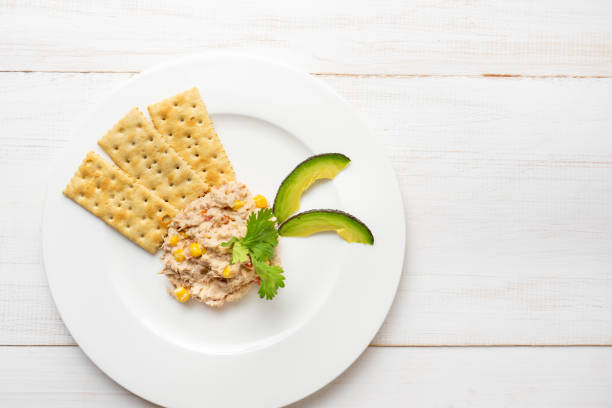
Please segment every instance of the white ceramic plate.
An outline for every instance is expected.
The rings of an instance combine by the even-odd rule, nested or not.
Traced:
[[[72,143],[54,169],[49,185],[43,223],[43,246],[45,267],[51,291],[65,324],[80,347],[104,372],[129,390],[154,403],[170,406],[279,406],[299,400],[331,381],[350,365],[368,345],[382,323],[394,297],[402,269],[405,235],[403,208],[397,182],[389,162],[356,113],[336,93],[319,80],[284,65],[251,57],[232,55],[196,56],[149,70],[128,81],[88,115],[76,129]],[[286,285],[272,302],[259,299],[255,288],[241,301],[216,310],[197,303],[180,304],[166,293],[166,277],[157,274],[161,265],[159,256],[151,256],[60,193],[88,150],[98,150],[96,141],[134,105],[146,113],[146,106],[196,85],[199,89],[239,178],[256,194],[265,194],[271,203],[279,183],[297,163],[314,153],[341,152],[353,159],[349,166],[332,181],[319,182],[303,196],[300,211],[312,208],[337,208],[350,212],[366,223],[375,235],[375,245],[348,244],[331,232],[304,238],[282,238],[279,248],[286,276]]]

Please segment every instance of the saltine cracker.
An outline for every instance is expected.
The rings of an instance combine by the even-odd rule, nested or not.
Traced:
[[[170,145],[196,170],[209,185],[216,186],[235,180],[235,174],[224,148],[215,130],[204,103],[201,98],[196,87],[154,104],[147,106],[155,127],[165,138]]]
[[[134,177],[168,203],[179,209],[183,208],[192,201],[208,192],[210,188],[208,184],[202,180],[199,174],[186,163],[174,149],[168,145],[164,139],[137,108],[133,109],[97,142],[102,148],[121,169]]]
[[[132,241],[151,253],[155,253],[162,243],[169,224],[179,210],[167,203],[120,169],[109,163],[93,152],[89,152],[63,192],[68,197],[98,217]]]

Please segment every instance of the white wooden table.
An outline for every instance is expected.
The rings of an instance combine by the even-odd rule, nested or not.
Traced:
[[[115,407],[150,405],[110,380],[83,355],[62,323],[49,292],[41,260],[40,231],[41,212],[50,162],[69,144],[69,132],[76,119],[114,87],[146,67],[179,56],[219,49],[251,52],[288,61],[327,82],[360,111],[386,149],[402,187],[408,226],[406,261],[398,295],[383,327],[362,357],[333,383],[296,406],[569,407],[612,407],[612,311],[612,2],[608,1],[320,1],[153,1],[0,1],[0,406]]]

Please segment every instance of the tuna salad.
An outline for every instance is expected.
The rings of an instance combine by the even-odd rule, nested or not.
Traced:
[[[182,302],[191,297],[213,307],[219,307],[225,303],[241,299],[249,290],[252,284],[260,282],[250,258],[243,262],[231,264],[233,249],[219,245],[235,237],[243,237],[247,229],[247,220],[250,214],[261,208],[267,208],[266,199],[262,196],[253,197],[245,185],[238,182],[230,182],[212,189],[204,196],[193,201],[178,214],[170,224],[168,234],[162,246],[163,269],[160,273],[166,275],[173,287],[173,293]],[[274,256],[270,261],[270,265],[280,265],[280,260],[276,251]]]

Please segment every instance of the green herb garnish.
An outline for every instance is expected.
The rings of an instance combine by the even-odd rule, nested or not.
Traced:
[[[221,243],[221,246],[233,248],[231,264],[251,261],[257,274],[260,279],[260,287],[258,293],[260,298],[273,299],[277,293],[279,287],[284,287],[284,281],[283,270],[280,266],[270,265],[267,262],[273,257],[275,249],[278,243],[278,232],[275,226],[275,221],[271,220],[273,217],[272,209],[262,209],[256,213],[251,213],[247,221],[247,232],[243,238],[232,237],[229,241]]]

